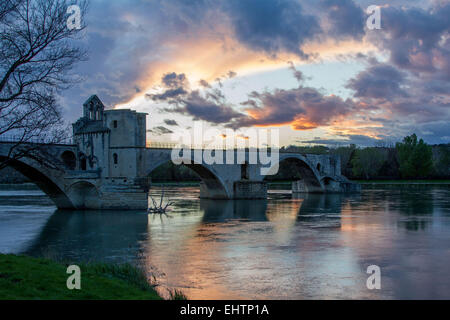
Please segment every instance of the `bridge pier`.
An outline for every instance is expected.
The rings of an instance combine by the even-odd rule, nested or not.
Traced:
[[[205,199],[229,199],[229,198],[225,192],[224,194],[223,188],[217,183],[213,181],[201,181],[200,184],[200,198]]]
[[[306,180],[302,179],[303,180],[299,180],[292,182],[292,193],[324,193],[325,190],[319,185],[319,186],[308,183]]]
[[[101,194],[100,199],[101,205],[101,209],[110,209],[133,210],[147,210],[148,206],[148,192],[137,186],[123,185],[107,185],[101,188]]]
[[[238,180],[240,181],[235,181],[233,187],[234,199],[267,199],[267,183],[264,181]]]
[[[323,187],[318,186],[310,183],[304,180],[300,180],[292,182],[292,194],[305,193],[356,193],[361,191],[361,185],[352,182],[346,179],[340,177],[335,179],[327,178],[323,179]]]

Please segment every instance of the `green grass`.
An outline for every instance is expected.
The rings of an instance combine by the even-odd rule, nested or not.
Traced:
[[[66,273],[68,264],[59,263],[48,259],[31,257],[20,255],[0,254],[0,299],[40,299],[51,300],[55,299],[108,300],[120,299],[155,300],[162,299],[148,281],[144,273],[139,269],[129,264],[115,264],[97,263],[79,264],[81,271],[81,290],[68,290],[66,284],[67,278],[71,275]]]

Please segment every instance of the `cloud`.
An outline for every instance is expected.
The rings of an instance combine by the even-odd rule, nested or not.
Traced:
[[[194,118],[234,127],[257,125],[291,125],[293,129],[306,130],[321,127],[328,131],[358,122],[359,127],[348,133],[355,136],[367,134],[372,138],[388,134],[396,136],[418,128],[425,128],[423,132],[445,133],[430,130],[434,124],[449,118],[450,86],[450,5],[448,1],[392,1],[382,8],[382,30],[364,31],[365,16],[363,11],[372,1],[330,0],[276,0],[253,1],[249,0],[157,0],[153,1],[133,0],[114,2],[100,0],[92,3],[85,42],[90,52],[90,59],[74,71],[85,79],[81,84],[63,94],[70,121],[79,116],[80,106],[90,94],[97,93],[108,107],[127,102],[126,107],[136,108],[133,98],[139,101],[146,93],[147,101],[163,104],[165,111],[184,114]],[[360,63],[366,59],[367,68],[347,81],[347,87],[355,94],[348,99],[324,94],[321,90],[304,85],[306,76],[290,62],[290,67],[300,86],[292,89],[269,88],[261,92],[243,92],[244,85],[239,93],[250,95],[243,105],[233,105],[227,102],[220,86],[227,89],[226,80],[239,74],[243,78],[251,72],[284,68],[287,62],[314,57],[317,52],[323,60],[334,59],[338,53],[346,56],[347,61]],[[388,56],[383,62],[369,61],[371,51]],[[200,88],[193,91],[187,77]],[[349,52],[361,52],[367,55],[348,56]],[[375,122],[381,127],[371,128]]]
[[[315,37],[321,30],[318,20],[314,16],[306,14],[298,1],[283,0],[269,1],[227,0],[224,5],[236,37],[242,44],[247,46],[254,50],[262,50],[269,54],[274,56],[283,51],[295,54],[303,59],[309,57],[302,51],[301,47],[304,42]]]
[[[152,133],[152,134],[160,136],[161,135],[169,134],[173,133],[173,131],[163,126],[158,126],[156,127],[151,128],[153,129],[148,129],[147,132]]]
[[[294,63],[292,61],[288,61],[290,71],[291,69],[292,71],[294,76],[300,84],[301,83],[304,81],[304,76],[302,72],[296,69]]]
[[[199,85],[205,88],[211,88],[211,86],[206,80],[202,79],[199,81]]]
[[[353,38],[357,40],[361,40],[365,33],[364,29],[366,17],[361,7],[359,7],[353,0],[320,0],[320,6],[327,12],[326,16],[327,32],[328,36],[338,37],[340,39],[349,38]]]
[[[174,126],[178,126],[178,124],[175,120],[169,119],[164,119],[164,123],[167,125]]]
[[[202,90],[190,90],[188,78],[183,73],[179,74],[172,72],[164,75],[161,80],[161,88],[177,88],[175,89],[167,89],[161,94],[147,94],[147,97],[153,100],[164,101],[168,103],[169,107],[163,107],[161,110],[165,112],[177,113],[191,116],[195,120],[202,120],[217,124],[222,124],[227,123],[233,119],[243,116],[242,114],[234,110],[232,106],[226,103],[226,99],[222,91],[209,85],[206,81],[201,81],[202,86]],[[176,94],[171,94],[173,90],[177,90]]]
[[[228,78],[232,78],[236,76],[237,74],[237,73],[231,70],[227,73]]]
[[[163,75],[162,80],[162,84],[167,87],[172,88],[176,88],[185,87],[187,84],[187,79],[185,74],[184,73],[178,74],[174,72],[170,72],[172,73],[167,73]]]
[[[435,6],[427,9],[413,7],[408,9],[404,7],[400,8],[392,7],[383,8],[382,15],[382,22],[383,32],[377,33],[372,33],[372,39],[389,51],[390,55],[390,62],[403,69],[426,74],[435,73],[439,73],[444,78],[450,79],[449,44],[448,34],[450,27],[450,2],[435,2]]]
[[[331,121],[341,116],[347,115],[356,110],[358,106],[351,100],[344,100],[336,95],[326,96],[313,88],[300,86],[289,90],[277,89],[271,92],[267,91],[261,93],[253,92],[248,99],[242,104],[249,107],[245,110],[248,116],[234,119],[230,126],[234,127],[265,126],[290,124],[294,130],[307,130],[316,128],[320,126],[330,125]]]
[[[316,144],[329,146],[333,147],[334,146],[343,146],[353,144],[360,146],[373,146],[381,140],[364,135],[355,135],[350,134],[346,135],[339,135],[343,138],[334,139],[332,138],[328,139],[316,138],[312,140],[298,140],[298,142],[308,144]]]
[[[154,101],[165,101],[169,99],[175,98],[182,95],[186,94],[187,92],[186,90],[180,87],[181,88],[172,89],[168,89],[163,92],[164,93],[158,94],[146,94],[147,97]]]
[[[268,68],[277,64],[277,60],[267,58],[276,56],[282,58],[286,54],[305,57],[302,47],[321,33],[320,20],[303,8],[298,1],[286,0],[267,0],[263,1],[241,0],[219,0],[215,1],[199,0],[188,1],[180,0],[128,0],[112,3],[105,0],[92,2],[87,16],[86,43],[89,50],[90,60],[82,64],[74,71],[84,79],[83,83],[64,93],[64,100],[71,104],[66,106],[71,116],[78,116],[77,107],[83,103],[84,99],[93,93],[97,93],[107,106],[122,104],[130,101],[137,96],[141,96],[158,81],[161,75],[169,70],[189,69],[206,81],[210,81],[231,71],[228,75],[254,68]],[[171,87],[166,96],[154,97],[164,99],[182,92],[179,87]],[[280,66],[285,62],[278,61]]]
[[[375,60],[368,61],[368,67],[347,82],[347,88],[354,91],[354,99],[363,104],[374,104],[378,107],[377,116],[382,127],[376,130],[376,134],[384,134],[397,137],[414,132],[431,133],[435,136],[440,135],[447,135],[441,130],[430,130],[439,124],[442,129],[442,119],[450,119],[450,22],[448,18],[450,11],[450,3],[446,1],[437,1],[428,7],[409,7],[405,6],[397,7],[391,6],[382,8],[382,32],[373,32],[368,34],[369,39],[388,54],[388,60],[382,63]],[[429,136],[428,141],[435,141],[440,140]]]
[[[169,112],[173,112],[182,114],[192,116],[194,120],[202,120],[217,124],[223,124],[229,122],[233,119],[237,119],[243,115],[236,111],[229,105],[212,101],[201,95],[200,90],[194,90],[184,97],[176,101],[176,106],[174,107],[165,108],[162,110]]]
[[[378,64],[373,65],[361,72],[354,78],[349,80],[347,87],[355,91],[354,96],[359,97],[379,99],[391,99],[398,96],[407,96],[407,93],[403,90],[402,86],[405,82],[406,75],[393,66],[386,64]]]
[[[161,81],[161,87],[165,90],[159,94],[151,94],[147,93],[145,96],[150,99],[154,101],[165,101],[179,97],[184,95],[188,93],[187,88],[189,87],[189,83],[184,73],[178,74],[174,72],[170,72],[163,75]]]

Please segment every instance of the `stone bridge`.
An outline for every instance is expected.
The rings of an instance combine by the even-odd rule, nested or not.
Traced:
[[[351,182],[341,174],[340,159],[337,155],[323,155],[292,153],[279,153],[277,157],[273,157],[272,162],[266,165],[259,159],[259,151],[247,151],[239,150],[223,151],[222,159],[226,159],[228,151],[233,153],[232,159],[238,159],[238,153],[242,153],[241,162],[233,164],[207,164],[203,161],[196,161],[195,152],[202,152],[206,150],[188,150],[189,157],[181,157],[183,164],[191,169],[201,177],[200,193],[202,198],[221,199],[259,199],[266,198],[267,190],[265,179],[269,174],[275,174],[282,165],[293,164],[302,179],[292,183],[292,192],[324,193],[329,192],[349,192],[358,191],[358,185]],[[146,170],[144,174],[148,175],[155,169],[171,160],[172,149],[148,149],[146,151]],[[257,159],[256,164],[252,164],[251,158]],[[262,168],[266,168],[267,174],[262,173]]]
[[[98,97],[94,95],[87,100],[83,106],[83,115],[73,126],[73,144],[45,144],[31,143],[20,146],[24,148],[28,147],[33,151],[20,158],[13,157],[15,142],[0,142],[0,161],[8,160],[8,164],[37,184],[54,202],[59,209],[146,209],[148,205],[148,191],[151,186],[149,176],[152,171],[171,160],[172,149],[146,148],[146,114],[127,109],[106,110]],[[340,174],[340,157],[332,155],[318,155],[291,153],[281,153],[270,162],[259,161],[260,153],[252,150],[223,150],[223,159],[231,155],[236,161],[231,164],[208,164],[204,161],[199,161],[198,155],[206,150],[188,150],[178,155],[183,164],[197,173],[201,179],[200,190],[200,197],[215,199],[265,199],[268,191],[263,168],[271,174],[287,163],[293,164],[302,179],[292,183],[292,191],[320,193],[329,192],[351,192],[359,190],[359,185],[353,183]]]

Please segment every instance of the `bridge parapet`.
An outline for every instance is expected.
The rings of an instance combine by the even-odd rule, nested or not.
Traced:
[[[101,178],[101,170],[84,170],[86,171],[80,170],[66,170],[66,175],[63,177],[66,179],[97,179]]]

